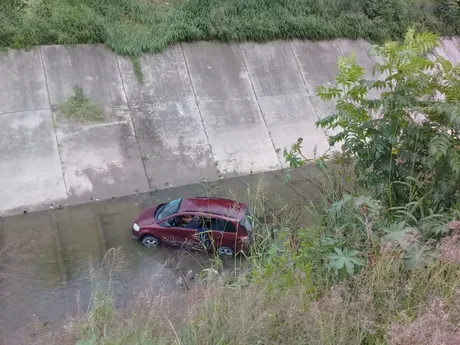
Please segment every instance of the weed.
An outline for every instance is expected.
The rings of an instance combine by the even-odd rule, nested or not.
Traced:
[[[134,72],[137,80],[141,85],[144,81],[144,74],[143,74],[141,62],[138,56],[130,56],[130,59],[132,63]]]
[[[73,90],[73,94],[68,100],[57,105],[56,109],[59,115],[76,122],[85,123],[96,122],[100,122],[104,121],[105,117],[103,112],[98,105],[85,95],[81,87],[75,86]]]

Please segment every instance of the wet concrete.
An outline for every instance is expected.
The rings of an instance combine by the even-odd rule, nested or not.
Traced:
[[[284,200],[285,204],[292,204],[314,198],[318,194],[313,182],[318,180],[318,171],[309,167],[291,172],[291,182],[285,183],[286,171],[281,171],[222,180],[204,184],[196,184],[135,195],[62,208],[54,206],[47,211],[19,215],[0,219],[0,251],[8,253],[6,261],[0,261],[0,343],[14,344],[17,331],[30,324],[34,314],[44,322],[59,323],[69,314],[85,311],[95,281],[94,276],[96,271],[89,269],[96,267],[110,248],[120,247],[125,257],[123,268],[115,275],[114,288],[117,306],[130,300],[133,291],[152,279],[155,291],[171,291],[179,288],[175,282],[185,272],[192,270],[197,273],[209,264],[208,254],[163,247],[148,249],[132,239],[130,229],[133,221],[140,211],[148,206],[180,197],[197,196],[215,196],[232,197],[249,203],[255,190],[262,188],[270,199]],[[234,261],[229,261],[229,267],[234,267]]]

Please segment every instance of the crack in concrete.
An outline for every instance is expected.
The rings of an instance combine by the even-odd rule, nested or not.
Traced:
[[[85,127],[80,127],[80,129],[71,133],[62,136],[62,138],[69,138],[78,134],[82,132],[88,131],[96,128],[107,127],[116,125],[129,124],[130,124],[131,120],[128,120],[124,121],[120,121],[105,123],[101,123],[89,125],[85,125]],[[61,126],[61,128],[73,128],[76,126],[70,125],[66,126]],[[136,133],[134,133],[134,135],[137,139]]]
[[[128,109],[129,114],[134,136],[138,147],[141,158],[144,157],[143,154],[141,146],[137,135],[136,129],[132,115],[131,106],[126,92],[125,83],[120,68],[120,62],[118,58],[118,55],[115,55],[117,65],[118,73],[119,73],[123,91]],[[144,159],[141,159],[148,186],[150,190],[154,189],[151,182],[152,182],[151,178],[148,175],[147,170]]]
[[[10,115],[22,113],[37,111],[43,111],[50,110],[50,108],[44,108],[42,109],[33,109],[17,111],[10,112],[0,113],[0,116],[6,115]]]
[[[297,68],[299,72],[304,85],[304,87],[310,100],[310,102],[315,112],[316,117],[319,121],[321,118],[319,117],[318,110],[315,105],[315,103],[312,96],[309,91],[307,86],[307,82],[305,77],[300,67],[299,61],[297,56],[292,46],[291,41],[288,41],[289,46],[292,53],[296,62]],[[328,136],[325,129],[323,127],[322,130],[327,140]]]
[[[194,95],[195,101],[200,117],[204,131],[205,136],[209,147],[211,157],[215,165],[218,177],[222,179],[223,175],[219,170],[212,148],[204,121],[199,104],[199,101],[196,94],[192,79],[191,77],[189,68],[185,54],[183,50],[183,46],[181,42],[180,47],[180,48],[182,55],[183,61],[184,61],[193,95]]]
[[[252,81],[251,75],[250,75],[244,55],[240,46],[237,42],[236,46],[237,45],[239,52],[245,67],[246,73],[247,73],[249,82],[250,82],[252,91],[257,104],[257,106],[262,117],[263,121],[268,133],[270,139],[278,161],[280,167],[284,166],[283,165],[279,156],[273,139],[264,114],[260,105],[259,100]]]
[[[55,119],[53,115],[52,107],[49,90],[48,82],[48,78],[45,67],[42,51],[42,47],[40,45],[39,49],[40,57],[42,65],[42,67],[45,79],[46,90],[47,94],[50,113],[51,119],[53,126],[53,130],[55,135],[56,143],[56,148],[58,153],[61,169],[63,181],[64,186],[67,197],[69,196],[69,192],[67,184],[63,167],[63,163],[61,154],[59,141],[57,135],[56,127],[57,125]]]

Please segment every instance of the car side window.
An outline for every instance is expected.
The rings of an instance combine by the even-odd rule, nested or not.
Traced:
[[[216,218],[207,218],[203,217],[202,220],[202,225],[206,230],[210,230],[226,232],[231,233],[236,233],[236,228],[233,222],[227,220]]]
[[[168,228],[172,227],[176,228],[191,229],[198,229],[199,227],[199,222],[198,217],[197,217],[193,215],[192,216],[191,220],[187,221],[180,216],[173,216],[168,218],[160,223],[159,224],[160,226]]]

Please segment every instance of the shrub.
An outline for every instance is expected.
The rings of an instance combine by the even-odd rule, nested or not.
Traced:
[[[458,105],[460,100],[460,68],[439,56],[434,59],[430,54],[439,42],[438,36],[430,33],[418,33],[409,29],[403,42],[390,42],[380,46],[374,46],[371,52],[382,62],[375,64],[374,69],[382,76],[377,80],[364,80],[364,67],[356,64],[353,56],[340,58],[335,86],[318,86],[317,93],[324,100],[336,102],[336,113],[318,121],[317,125],[324,128],[339,129],[339,134],[329,137],[330,145],[342,143],[342,161],[353,162],[355,174],[361,186],[372,192],[375,199],[382,200],[383,204],[390,207],[400,207],[416,201],[420,208],[436,213],[455,207],[460,194],[460,109]],[[291,161],[298,160],[298,147],[294,146],[287,156]],[[371,98],[371,92],[380,92],[380,98]]]

